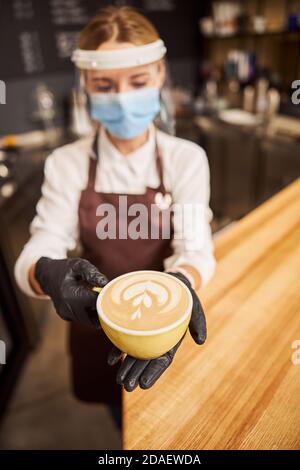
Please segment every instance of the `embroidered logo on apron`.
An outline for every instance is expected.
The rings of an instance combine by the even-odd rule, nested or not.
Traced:
[[[160,210],[165,210],[171,207],[172,201],[171,195],[169,193],[163,194],[161,192],[157,192],[155,195],[154,201],[157,206],[158,206]]]

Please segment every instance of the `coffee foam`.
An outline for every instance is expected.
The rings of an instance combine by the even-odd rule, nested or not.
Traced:
[[[191,304],[190,293],[184,284],[173,276],[167,274],[154,271],[137,271],[120,277],[110,282],[101,292],[101,309],[103,314],[107,318],[114,324],[126,329],[144,331],[155,330],[167,327],[180,320],[188,310]]]

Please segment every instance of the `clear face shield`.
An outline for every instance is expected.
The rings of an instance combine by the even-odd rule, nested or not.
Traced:
[[[73,118],[73,131],[77,134],[87,134],[92,122],[90,116],[95,120],[95,115],[100,115],[98,121],[103,122],[106,118],[110,122],[116,121],[118,117],[119,99],[123,99],[125,108],[130,111],[125,118],[128,122],[128,126],[135,127],[138,132],[145,122],[146,116],[141,112],[148,110],[148,120],[155,115],[154,124],[164,131],[171,134],[175,134],[175,110],[171,99],[169,70],[165,61],[166,77],[161,90],[150,89],[146,87],[127,93],[105,93],[87,93],[87,83],[86,79],[88,71],[102,71],[107,70],[111,71],[153,64],[164,58],[166,51],[164,42],[160,39],[149,44],[111,50],[87,50],[77,49],[73,52],[72,60],[76,66],[76,88],[73,95],[73,109],[77,108],[77,119]],[[155,108],[156,97],[155,92],[159,93],[159,107]],[[78,119],[79,114],[85,119]],[[81,127],[83,131],[77,132]],[[135,102],[131,99],[135,96]],[[135,122],[133,116],[137,116]],[[130,136],[127,131],[126,137]]]

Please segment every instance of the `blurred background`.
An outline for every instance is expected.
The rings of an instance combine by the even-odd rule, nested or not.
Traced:
[[[0,0],[0,78],[5,84],[6,97],[1,95],[0,115],[0,339],[6,342],[6,365],[0,365],[0,449],[38,449],[81,448],[115,449],[121,447],[120,434],[105,407],[83,404],[73,398],[70,388],[65,324],[56,317],[47,302],[33,301],[22,295],[16,286],[13,277],[14,263],[29,235],[28,226],[34,215],[42,181],[44,161],[53,148],[76,139],[91,131],[86,111],[85,99],[75,87],[75,75],[70,56],[76,45],[79,32],[93,14],[102,6],[111,4],[136,6],[153,21],[168,48],[169,79],[164,96],[164,111],[156,124],[166,131],[196,142],[205,148],[209,159],[211,174],[211,207],[214,213],[212,226],[214,234],[229,226],[298,177],[300,173],[300,91],[300,21],[300,1],[288,0],[201,1],[159,0],[121,1],[79,0]]]

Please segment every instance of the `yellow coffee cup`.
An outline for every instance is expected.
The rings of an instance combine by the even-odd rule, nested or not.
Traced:
[[[182,281],[166,273],[148,270],[146,271],[137,271],[120,276],[109,282],[99,293],[97,300],[97,310],[102,329],[113,344],[125,353],[139,359],[151,359],[156,358],[164,354],[177,344],[187,330],[191,315],[193,301],[190,291]],[[126,317],[126,327],[122,315],[122,307],[125,302],[131,302],[135,311],[130,317]],[[153,307],[151,317],[147,317],[151,324],[151,329],[147,329],[144,324],[143,329],[139,329],[139,325],[143,319],[143,315],[149,315],[149,306]],[[169,322],[170,312],[175,320]],[[138,302],[142,303],[142,307],[137,307]],[[127,327],[131,322],[133,327]],[[184,305],[184,311],[180,310]]]

